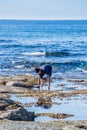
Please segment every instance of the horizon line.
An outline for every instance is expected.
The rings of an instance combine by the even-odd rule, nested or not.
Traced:
[[[72,21],[76,21],[79,20],[77,21],[82,20],[84,21],[85,20],[87,20],[87,19],[16,19],[4,18],[0,18],[0,20],[23,20],[30,21],[28,20],[33,21],[69,21],[67,20],[71,21],[74,20]]]

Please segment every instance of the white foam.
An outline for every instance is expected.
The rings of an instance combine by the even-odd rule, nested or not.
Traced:
[[[82,68],[78,68],[75,70],[85,73],[87,73],[87,70],[81,69]]]
[[[16,66],[14,67],[19,69],[24,67],[24,65],[17,65],[19,66]]]
[[[82,70],[83,73],[87,73],[87,70]]]
[[[44,51],[42,52],[28,52],[22,53],[22,55],[26,55],[33,56],[41,56],[39,55],[44,56],[46,53]]]
[[[14,62],[16,61],[12,61],[12,64],[16,63]]]

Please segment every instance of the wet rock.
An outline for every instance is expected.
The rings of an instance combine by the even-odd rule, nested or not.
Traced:
[[[15,104],[7,106],[5,109],[7,110],[11,110],[16,109],[22,105],[19,103],[20,104],[16,103]]]
[[[14,86],[15,81],[14,83],[14,81],[9,81],[5,84],[8,86]]]
[[[0,100],[2,98],[6,99],[11,98],[9,97],[11,96],[6,93],[1,92],[0,95]],[[1,88],[1,87],[0,86],[0,88]]]
[[[86,80],[80,79],[69,79],[66,81],[71,82],[84,82]]]
[[[6,99],[0,98],[0,110],[5,110],[6,107],[10,105],[9,104],[8,99]]]
[[[14,81],[19,81],[27,83],[31,86],[32,85],[34,85],[38,83],[38,79],[34,76],[30,75],[31,76],[23,75],[19,75],[21,76],[16,76],[11,79]]]
[[[16,104],[15,103],[15,102],[9,99],[0,98],[0,110],[5,110],[8,106]],[[19,107],[18,103],[17,106],[18,107]]]
[[[64,114],[60,113],[55,114],[53,113],[39,113],[35,115],[38,116],[48,116],[53,118],[62,119],[73,116],[74,115],[66,114],[62,113]]]
[[[33,76],[29,76],[23,75],[22,76],[18,76],[12,77],[5,81],[5,79],[2,79],[1,82],[3,85],[11,86],[22,87],[26,87],[24,88],[28,87],[26,88],[32,87],[37,84],[37,78]],[[4,81],[3,82],[3,80],[4,80]]]
[[[57,86],[65,86],[65,84],[57,84]]]
[[[75,127],[82,129],[87,130],[87,125],[79,125]]]
[[[5,85],[6,83],[6,81],[2,80],[0,81],[0,85]]]
[[[6,111],[1,111],[0,109],[0,120],[2,120],[6,118],[10,112]]]
[[[7,82],[11,80],[11,77],[0,77],[0,85],[6,85]]]
[[[29,112],[25,109],[22,107],[20,108],[19,108],[15,110],[14,110],[9,114],[8,115],[6,118],[10,120],[19,121],[34,121],[35,116],[34,113],[35,112]]]
[[[9,105],[4,102],[1,103],[0,101],[0,110],[5,110],[5,108]]]
[[[6,85],[9,86],[22,87],[29,88],[30,87],[34,87],[29,84],[24,82],[20,82],[10,81],[9,82],[8,81]]]

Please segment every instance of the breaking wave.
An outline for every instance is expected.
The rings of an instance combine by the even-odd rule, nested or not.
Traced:
[[[42,56],[46,55],[46,52],[24,52],[26,53],[22,53],[22,55],[33,56]]]
[[[71,54],[67,52],[47,52],[43,51],[41,52],[26,52],[22,53],[22,55],[31,56],[60,56],[58,57],[63,56],[69,56]]]

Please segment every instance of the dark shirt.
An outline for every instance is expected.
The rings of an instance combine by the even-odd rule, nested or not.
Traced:
[[[40,78],[44,78],[42,77],[46,74],[50,76],[52,75],[52,66],[48,65],[45,65],[40,67],[41,71]]]

